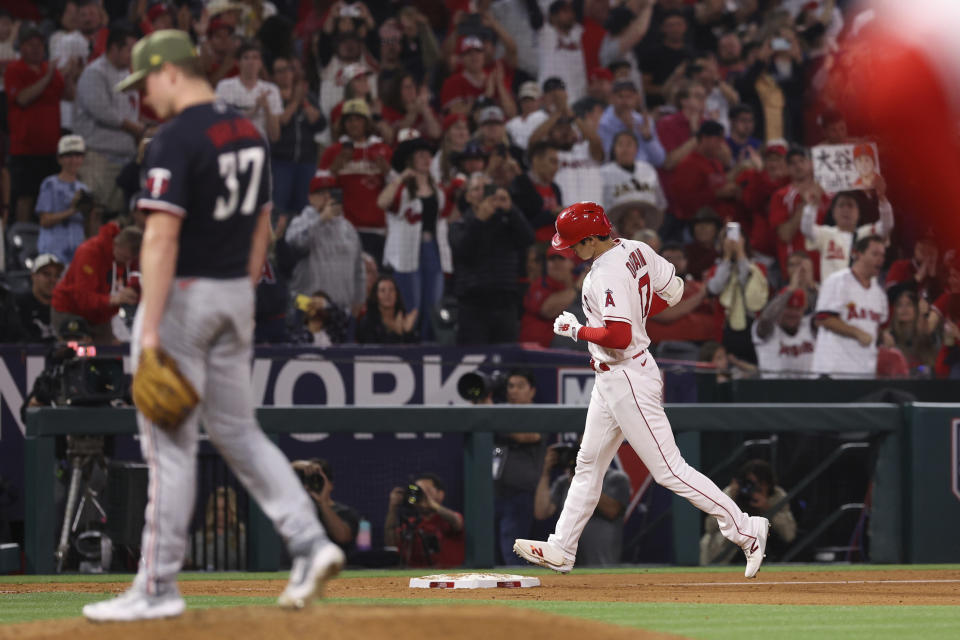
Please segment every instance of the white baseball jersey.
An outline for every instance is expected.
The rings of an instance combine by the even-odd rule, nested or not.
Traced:
[[[816,313],[834,315],[845,322],[866,332],[875,338],[888,317],[888,302],[886,294],[875,278],[871,279],[869,287],[865,288],[848,267],[833,274],[823,282],[817,301]],[[842,336],[822,326],[818,331],[813,356],[813,372],[832,374],[836,373],[868,377],[875,377],[877,362],[877,349],[875,341],[865,348],[855,338]]]
[[[588,351],[597,363],[613,364],[630,358],[649,346],[650,341],[645,328],[652,301],[652,296],[666,288],[675,275],[675,267],[646,244],[639,241],[620,239],[615,246],[594,260],[592,267],[584,281],[582,292],[582,305],[588,327],[603,327],[606,321],[629,323],[632,327],[632,339],[625,350],[608,349],[590,342]]]
[[[832,274],[849,267],[854,242],[869,235],[887,236],[893,228],[893,214],[891,204],[885,200],[880,202],[881,219],[874,223],[862,225],[856,229],[856,233],[843,231],[834,226],[815,224],[817,208],[808,206],[804,208],[801,229],[806,237],[806,249],[820,252],[820,277],[823,282]]]
[[[809,373],[812,367],[815,338],[812,325],[814,316],[810,315],[803,318],[796,334],[791,335],[781,328],[779,324],[775,322],[773,333],[765,340],[760,338],[757,333],[759,323],[755,322],[752,327],[751,332],[758,359],[758,365],[763,378],[796,378],[807,377],[804,373]]]
[[[660,183],[656,169],[651,165],[642,161],[635,161],[633,171],[629,171],[615,162],[606,163],[601,169],[603,181],[603,206],[607,209],[612,208],[618,200],[628,194],[637,194],[637,199],[646,201],[661,210],[665,210],[667,205],[666,199]]]

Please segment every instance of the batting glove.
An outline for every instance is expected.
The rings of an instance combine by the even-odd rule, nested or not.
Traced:
[[[577,336],[581,325],[575,316],[569,312],[563,312],[555,319],[554,326],[554,333],[560,336],[565,336],[577,341]]]

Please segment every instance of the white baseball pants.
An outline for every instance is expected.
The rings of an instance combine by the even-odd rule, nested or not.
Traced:
[[[750,527],[748,516],[737,507],[736,503],[708,478],[686,463],[676,445],[671,427],[661,403],[662,383],[659,369],[651,355],[647,353],[611,367],[609,371],[598,371],[588,410],[584,434],[577,458],[576,469],[554,533],[548,539],[563,550],[566,560],[574,562],[579,539],[599,500],[604,474],[625,437],[637,453],[657,483],[685,498],[702,511],[717,518],[724,537],[741,547],[757,539]]]

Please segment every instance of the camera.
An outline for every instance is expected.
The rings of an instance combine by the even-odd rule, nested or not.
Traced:
[[[300,468],[294,468],[295,472],[298,478],[305,488],[310,492],[321,493],[324,487],[324,477],[319,473]]]
[[[757,489],[755,483],[750,481],[746,476],[737,476],[736,481],[738,485],[738,490],[734,499],[738,506],[742,509],[749,506]]]
[[[478,370],[464,374],[457,382],[457,391],[462,398],[470,402],[479,402],[492,395],[495,401],[505,402],[507,381],[508,376],[503,372],[498,370],[488,374]]]
[[[406,487],[403,500],[405,505],[416,506],[426,501],[426,497],[422,488],[414,482],[409,482]]]
[[[80,190],[80,195],[76,204],[76,209],[83,214],[87,215],[91,212],[95,205],[95,200],[92,194],[86,190]]]
[[[129,386],[129,377],[123,370],[123,358],[97,356],[95,346],[81,346],[73,341],[53,348],[46,358],[46,367],[37,378],[30,395],[40,404],[46,406],[82,405],[89,406],[105,406],[127,397]],[[23,404],[24,411],[29,402]]]
[[[335,188],[330,190],[330,195],[331,199],[335,202],[342,205],[343,203],[343,188]]]
[[[560,443],[551,446],[557,453],[557,460],[555,468],[563,470],[573,470],[576,466],[576,462],[579,449],[578,445],[570,443]]]

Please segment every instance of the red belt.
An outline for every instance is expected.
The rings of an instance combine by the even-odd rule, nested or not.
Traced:
[[[610,366],[605,363],[598,363],[591,357],[590,362],[591,368],[596,372],[605,372],[610,371]],[[639,357],[645,353],[645,349],[640,351],[629,359],[635,359]]]

